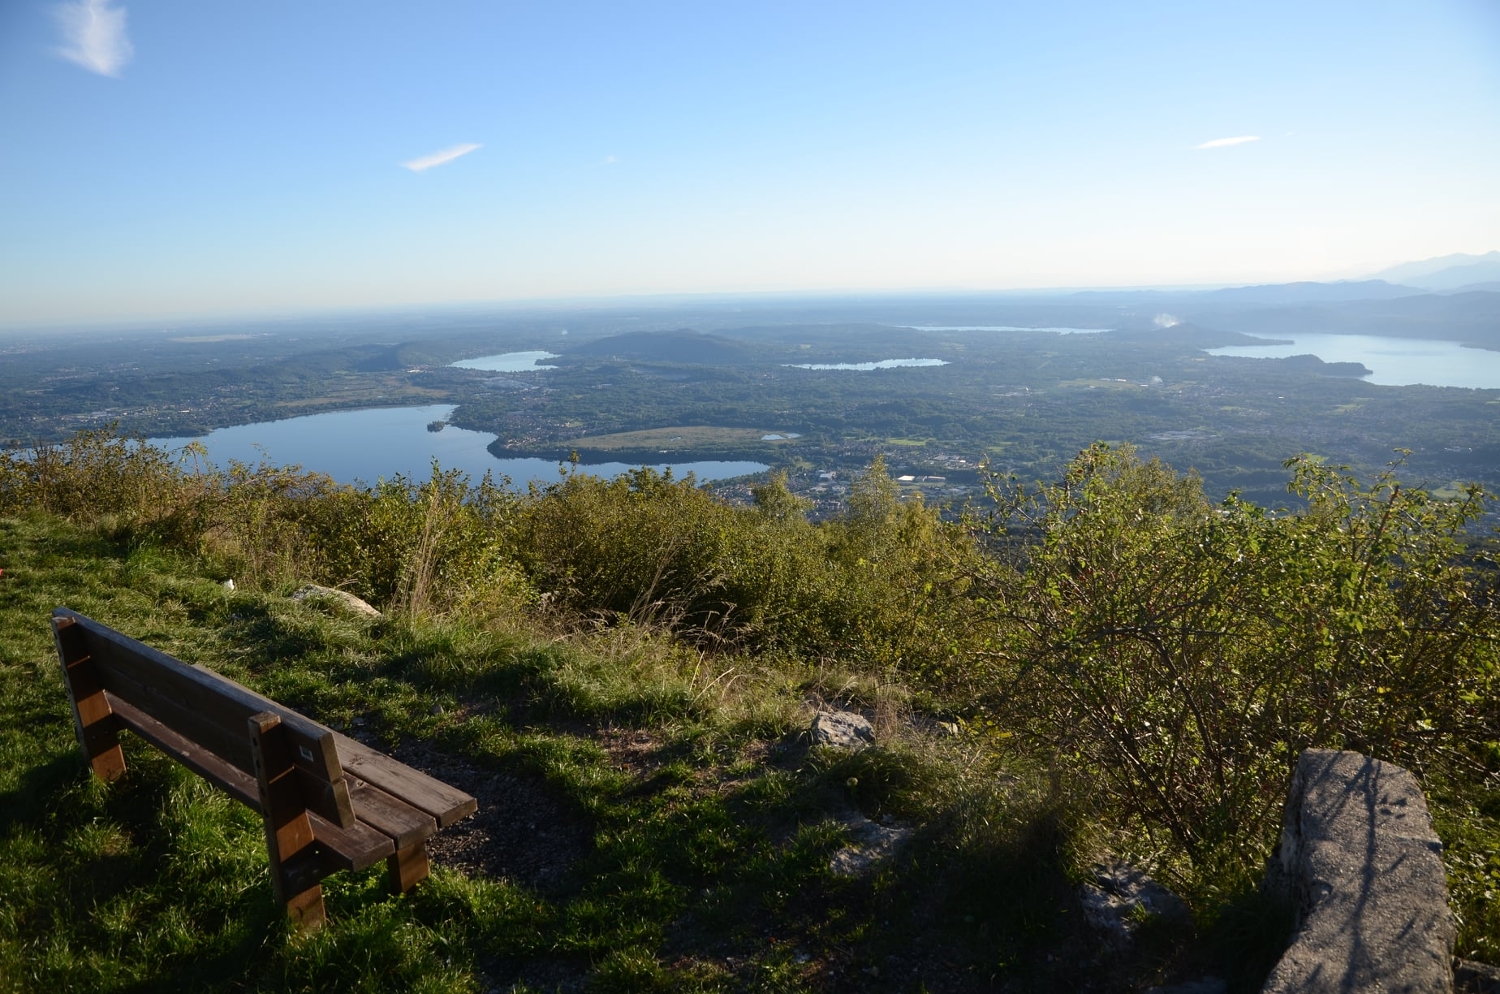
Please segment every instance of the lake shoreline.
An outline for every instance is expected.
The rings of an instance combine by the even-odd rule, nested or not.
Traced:
[[[763,449],[727,449],[723,447],[711,449],[688,448],[663,451],[655,449],[600,449],[581,447],[542,447],[519,450],[499,448],[502,440],[498,439],[488,447],[489,453],[499,459],[536,459],[567,463],[575,451],[580,458],[580,464],[586,471],[588,462],[626,463],[632,466],[713,462],[749,462],[768,463],[783,454],[769,446]],[[773,468],[769,463],[766,469],[743,475],[755,475]]]
[[[1285,361],[1314,356],[1330,368],[1324,373],[1334,372],[1333,367],[1342,367],[1345,374],[1356,363],[1371,372],[1358,378],[1372,386],[1391,387],[1424,386],[1445,389],[1500,390],[1500,350],[1486,349],[1453,339],[1415,338],[1364,334],[1298,333],[1248,344],[1203,349],[1210,357]]]
[[[552,448],[547,456],[523,455],[505,450],[493,432],[467,429],[452,423],[454,404],[361,408],[232,426],[196,436],[146,438],[147,443],[175,452],[194,441],[208,448],[210,462],[225,469],[233,460],[253,465],[299,466],[305,471],[325,474],[342,483],[368,486],[400,476],[417,481],[428,479],[435,462],[442,471],[459,470],[476,482],[488,474],[520,490],[533,481],[543,485],[560,481],[558,462],[567,462],[567,451],[557,459]],[[707,459],[691,459],[679,453],[644,452],[638,464],[629,456],[611,451],[591,453],[580,461],[579,471],[609,479],[644,464],[663,469],[669,463],[708,482],[765,472],[770,466],[760,459],[724,458],[720,452]],[[431,428],[439,422],[446,423],[439,431]]]

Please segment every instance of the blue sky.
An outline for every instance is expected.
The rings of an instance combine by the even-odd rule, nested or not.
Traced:
[[[0,321],[9,326],[422,303],[661,293],[1181,284],[1354,276],[1408,259],[1500,248],[1500,5],[1490,0],[1230,4],[1008,3],[595,4],[411,3],[8,0],[0,6]],[[467,153],[418,171],[402,165],[468,146]]]

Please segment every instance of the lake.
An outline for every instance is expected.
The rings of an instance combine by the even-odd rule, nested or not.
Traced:
[[[1374,372],[1364,381],[1381,385],[1424,385],[1490,389],[1500,388],[1500,352],[1463,347],[1459,342],[1363,335],[1291,334],[1292,343],[1225,347],[1207,350],[1211,355],[1269,358],[1281,358],[1301,354],[1312,354],[1326,362],[1359,362]]]
[[[853,363],[809,364],[782,364],[792,368],[815,370],[847,370],[866,371],[910,367],[926,367],[946,365],[949,361],[930,358],[909,358],[907,359],[890,359],[871,362]]]
[[[523,351],[477,357],[452,363],[451,367],[497,372],[522,372],[552,369],[556,366],[540,365],[540,361],[559,357],[558,355],[544,351]]]
[[[197,439],[207,447],[211,459],[222,466],[232,459],[250,463],[265,460],[275,464],[301,464],[305,469],[325,473],[342,483],[369,483],[401,473],[427,479],[434,457],[446,469],[463,469],[477,482],[488,471],[509,477],[515,486],[524,487],[529,481],[554,482],[560,478],[557,461],[537,458],[496,458],[485,449],[495,436],[448,425],[440,431],[428,431],[428,424],[446,420],[454,409],[452,404],[331,412],[215,430]],[[701,461],[670,465],[678,478],[692,471],[701,482],[765,471],[768,465],[749,461]],[[583,471],[610,478],[635,467],[629,463],[580,464]],[[189,438],[160,438],[149,441],[172,450],[194,440]]]

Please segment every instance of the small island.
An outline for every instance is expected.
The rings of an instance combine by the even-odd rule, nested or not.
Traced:
[[[1316,355],[1308,354],[1299,354],[1280,359],[1284,365],[1303,372],[1309,372],[1323,376],[1360,378],[1370,376],[1374,372],[1362,363],[1353,361],[1326,362]]]

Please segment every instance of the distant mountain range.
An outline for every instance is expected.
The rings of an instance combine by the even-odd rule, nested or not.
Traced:
[[[1390,300],[1433,293],[1500,292],[1500,250],[1480,255],[1461,253],[1389,267],[1362,280],[1343,280],[1327,282],[1300,282],[1241,286],[1212,290],[1106,290],[1074,292],[1069,297],[1090,304],[1141,304],[1151,301],[1169,302],[1190,299],[1201,304],[1279,307],[1357,301]]]
[[[1459,253],[1416,262],[1404,263],[1372,274],[1371,279],[1428,290],[1445,291],[1461,289],[1490,289],[1474,285],[1500,281],[1500,251],[1492,251],[1481,255]]]
[[[1425,294],[1430,291],[1411,286],[1398,285],[1382,280],[1305,282],[1240,286],[1211,290],[1116,290],[1082,291],[1071,294],[1072,298],[1097,304],[1141,305],[1153,302],[1168,304],[1190,301],[1199,306],[1222,306],[1245,307],[1287,306],[1367,300],[1388,300]]]

